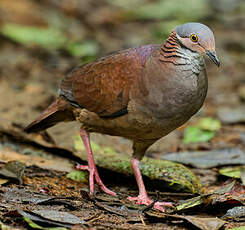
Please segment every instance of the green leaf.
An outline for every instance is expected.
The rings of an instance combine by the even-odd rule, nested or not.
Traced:
[[[236,227],[229,230],[245,230],[245,226],[239,226],[241,227]]]
[[[66,36],[60,30],[53,28],[37,27],[20,25],[16,24],[4,24],[0,29],[0,33],[1,33],[5,36],[14,41],[27,46],[36,45],[40,46],[45,48],[54,49],[62,48],[65,44],[67,40]]]
[[[183,142],[187,144],[189,143],[206,142],[212,139],[215,135],[215,131],[219,130],[221,128],[221,124],[219,120],[211,118],[212,117],[206,117],[201,119],[200,119],[196,126],[190,126],[185,129],[184,134]]]
[[[219,170],[219,173],[222,175],[229,177],[237,178],[241,178],[242,175],[245,171],[245,166],[237,166],[235,167],[226,167]]]
[[[204,130],[212,131],[216,131],[220,129],[221,127],[221,122],[219,120],[211,118],[212,117],[207,117],[203,118],[199,121],[198,126],[200,128]]]
[[[24,217],[24,219],[28,224],[31,228],[38,229],[45,229],[45,228],[40,226],[35,223],[30,219],[26,217]]]
[[[181,201],[179,203],[177,207],[176,208],[179,212],[179,210],[191,208],[199,205],[203,203],[204,200],[203,199],[201,196],[196,196],[198,197],[191,198],[187,200]]]
[[[89,56],[95,56],[98,52],[98,48],[99,48],[97,43],[93,41],[86,41],[82,42],[74,42],[69,45],[67,49],[70,53],[71,55],[76,57]]]
[[[54,227],[46,228],[39,225],[35,223],[30,219],[28,217],[24,217],[24,219],[28,224],[31,228],[45,230],[67,230],[67,228],[61,227]]]
[[[186,128],[184,132],[184,137],[183,141],[185,144],[201,142],[206,142],[213,138],[215,134],[216,133],[212,131],[202,130],[201,128],[194,126],[190,126]]]
[[[88,173],[87,171],[83,171],[75,170],[66,175],[66,177],[71,179],[75,181],[81,182],[85,182],[84,183],[88,182]]]

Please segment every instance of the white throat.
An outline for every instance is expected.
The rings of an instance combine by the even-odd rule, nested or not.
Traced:
[[[184,47],[179,47],[177,53],[182,57],[183,63],[179,63],[182,64],[184,64],[190,68],[187,69],[191,68],[191,69],[195,74],[199,74],[200,72],[204,70],[205,66],[205,64],[203,56],[196,52],[190,50]]]

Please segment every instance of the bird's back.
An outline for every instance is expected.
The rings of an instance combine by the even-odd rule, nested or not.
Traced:
[[[159,49],[159,45],[148,45],[129,49],[117,52],[108,56],[98,59],[98,60],[79,67],[75,69],[68,75],[62,81],[59,92],[65,99],[78,108],[84,108],[92,112],[94,112],[99,116],[105,118],[113,118],[118,117],[127,113],[127,108],[129,101],[129,92],[139,81],[146,61],[155,49]]]

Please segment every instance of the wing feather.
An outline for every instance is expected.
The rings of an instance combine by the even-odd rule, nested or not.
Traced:
[[[137,83],[141,75],[144,64],[143,61],[145,61],[152,51],[151,47],[144,47],[125,50],[97,60],[97,61],[89,63],[75,69],[63,79],[60,89],[60,94],[80,107],[96,113],[102,117],[113,117],[120,116],[127,113],[127,107],[129,100],[129,94],[131,87],[134,87]]]

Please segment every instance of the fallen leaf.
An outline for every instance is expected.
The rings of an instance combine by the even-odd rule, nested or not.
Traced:
[[[34,45],[38,45],[45,48],[52,49],[56,49],[60,48],[64,46],[67,40],[66,36],[59,30],[54,28],[51,28],[28,26],[16,24],[4,24],[0,29],[0,33],[5,36],[19,43],[27,46]]]
[[[245,226],[239,226],[241,227],[236,227],[229,230],[245,230]]]
[[[228,219],[236,219],[236,220],[242,217],[243,217],[243,221],[245,217],[245,206],[239,206],[237,207],[232,208],[228,210],[227,210],[226,214],[223,217],[223,218]]]
[[[0,185],[2,185],[8,182],[10,180],[0,178]]]
[[[181,152],[165,154],[161,157],[161,159],[174,161],[177,162],[184,164],[190,165],[197,168],[204,168],[204,169],[208,168],[217,167],[225,165],[230,165],[245,164],[245,152],[242,150],[238,148],[227,148],[223,149],[219,149],[207,151],[199,151],[185,152]]]
[[[176,210],[177,210],[180,211],[178,210],[188,209],[199,205],[203,203],[204,200],[202,196],[198,196],[187,200],[181,201],[179,203],[176,208]]]
[[[141,219],[139,215],[139,211],[134,209],[129,209],[125,206],[122,206],[121,204],[117,207],[114,205],[108,205],[108,202],[100,202],[96,201],[95,204],[99,207],[113,214],[115,214],[121,216],[127,217],[128,221],[140,221]],[[145,217],[141,217],[144,219],[145,219]]]
[[[24,219],[28,224],[31,228],[37,229],[48,230],[67,230],[67,228],[59,227],[52,227],[46,228],[39,225],[33,222],[30,218],[26,217],[24,217]]]
[[[10,202],[20,203],[39,204],[39,203],[47,201],[53,198],[53,196],[48,196],[50,195],[36,193],[32,191],[24,189],[12,188],[14,189],[8,188],[7,189],[3,195],[3,201]]]
[[[225,183],[222,187],[215,191],[214,190],[214,194],[218,194],[221,195],[226,193],[230,193],[234,188],[234,187],[236,184],[237,183],[236,180],[232,180],[231,182]]]
[[[67,212],[53,210],[45,209],[43,210],[36,210],[31,212],[35,214],[36,214],[42,217],[51,221],[55,221],[66,224],[73,224],[71,225],[78,224],[86,224],[86,222],[80,218]]]
[[[184,134],[183,142],[187,144],[190,143],[206,142],[212,139],[215,135],[215,131],[219,130],[221,128],[221,124],[219,120],[214,119],[210,117],[207,117],[200,119],[198,123],[194,126],[189,126],[185,129]]]
[[[226,167],[219,170],[219,172],[220,174],[228,177],[237,178],[241,179],[242,176],[245,172],[245,166],[237,166],[235,167]]]
[[[235,180],[234,180],[227,184],[226,184],[211,194],[210,195],[208,199],[211,201],[212,205],[216,204],[217,203],[225,203],[233,205],[236,204],[245,204],[245,186],[241,185],[242,184]]]
[[[22,154],[15,151],[9,148],[3,148],[1,149],[0,150],[0,159],[2,159],[6,161],[12,161],[18,159],[18,161],[25,162],[26,166],[36,165],[44,169],[50,169],[59,171],[70,172],[74,169],[74,164],[69,160],[62,157],[56,156],[55,156],[44,151],[43,150],[39,150],[39,154],[40,152],[44,153],[40,156],[35,155],[35,149],[31,150],[30,148],[30,150],[32,154]]]
[[[184,136],[183,141],[185,144],[194,143],[202,142],[206,142],[210,140],[214,137],[215,133],[216,132],[206,130],[202,130],[200,127],[194,126],[188,126],[184,131]]]
[[[212,117],[207,117],[200,119],[200,121],[198,123],[198,127],[199,127],[204,130],[212,131],[216,131],[220,129],[221,128],[221,124],[219,120],[211,118]]]
[[[67,49],[70,53],[71,55],[76,57],[91,56],[95,56],[98,52],[98,44],[96,42],[92,41],[83,41],[81,42],[73,42],[68,45]]]
[[[224,221],[216,217],[217,218],[210,218],[194,216],[182,216],[179,218],[182,218],[186,220],[190,223],[192,224],[198,228],[202,230],[217,230],[221,228],[225,223]]]
[[[55,226],[67,228],[71,228],[73,225],[78,224],[86,224],[86,222],[80,218],[67,212],[58,211],[47,209],[49,210],[45,209],[44,210],[32,211],[28,211],[18,210],[18,211],[22,216],[31,220],[32,221],[36,221],[40,224],[42,223],[48,225],[46,224],[51,224]]]
[[[0,175],[4,176],[5,177],[13,179],[18,180],[21,185],[22,183],[22,179],[26,165],[24,163],[17,161],[9,161],[11,162],[7,162],[0,170]]]
[[[66,175],[66,177],[71,179],[75,181],[87,183],[88,181],[88,172],[86,171],[75,170]]]
[[[72,152],[68,150],[57,147],[52,139],[46,132],[39,134],[27,134],[18,126],[3,120],[3,122],[0,122],[0,135],[6,139],[4,144],[0,145],[0,159],[6,162],[11,161],[17,160],[23,162],[28,166],[35,165],[45,169],[50,169],[59,171],[70,172],[74,169],[74,164],[65,156],[71,156],[70,158],[74,160],[79,160],[72,156]],[[55,155],[49,153],[57,153]]]
[[[245,198],[243,198],[244,190],[244,186],[243,186],[239,183],[234,180],[226,184],[219,189],[213,192],[208,194],[204,194],[196,197],[181,201],[180,201],[176,207],[176,211],[177,209],[178,211],[192,208],[202,204],[209,204],[213,205],[217,203],[217,202],[221,202],[234,201],[238,203],[242,203]]]

